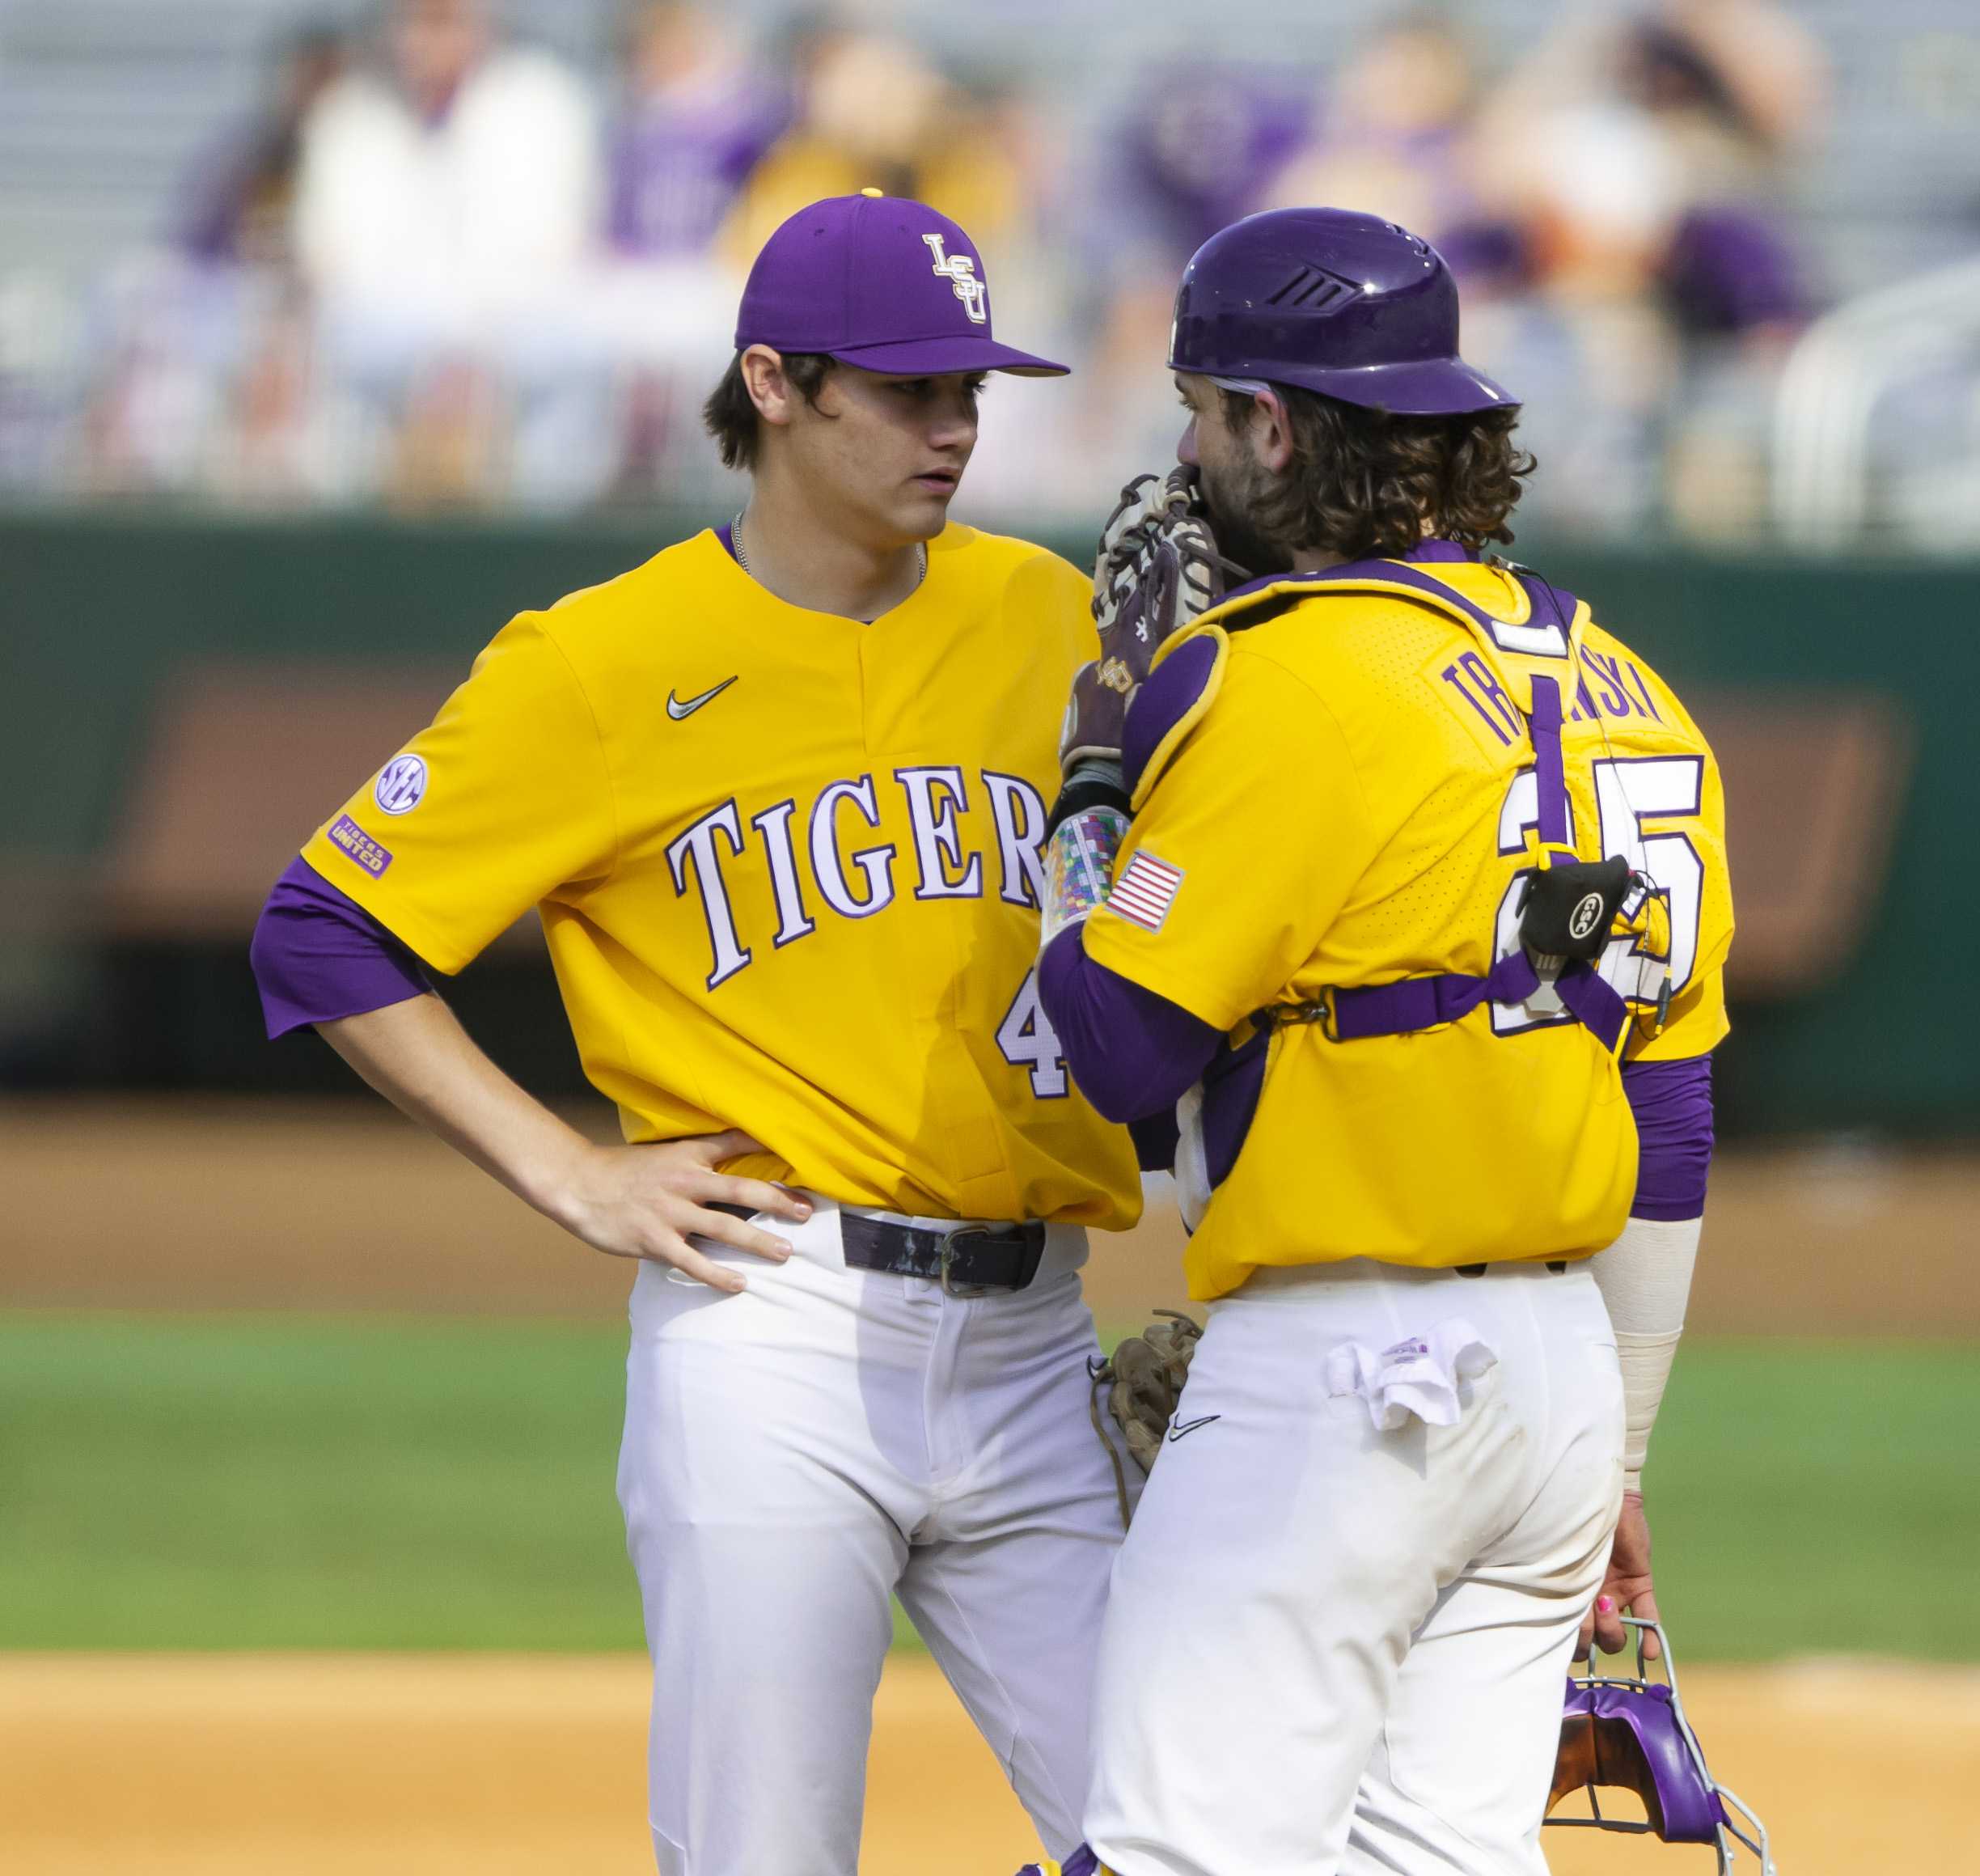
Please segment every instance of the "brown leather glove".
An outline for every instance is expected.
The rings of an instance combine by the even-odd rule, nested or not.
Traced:
[[[1216,603],[1226,589],[1226,575],[1243,574],[1221,554],[1196,501],[1195,472],[1179,465],[1163,481],[1148,472],[1127,485],[1102,535],[1096,560],[1093,608],[1100,639],[1100,655],[1077,674],[1060,743],[1061,773],[1069,775],[1081,762],[1119,762],[1126,711],[1161,644]]]
[[[1151,1472],[1181,1396],[1196,1345],[1204,1332],[1199,1323],[1181,1311],[1158,1311],[1164,1320],[1152,1324],[1140,1336],[1124,1338],[1110,1358],[1093,1370],[1092,1411],[1094,1426],[1115,1464],[1124,1527],[1130,1518],[1128,1497],[1116,1443],[1101,1424],[1099,1402],[1104,1391],[1107,1413],[1119,1429],[1129,1455],[1144,1474]]]

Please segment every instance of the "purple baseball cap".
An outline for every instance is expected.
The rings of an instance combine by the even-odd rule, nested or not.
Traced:
[[[738,352],[759,343],[782,353],[814,353],[878,373],[917,375],[997,371],[1034,376],[1065,375],[1070,368],[998,343],[992,337],[987,284],[975,246],[956,223],[920,202],[865,189],[857,195],[821,199],[789,218],[768,239],[751,269],[739,307],[735,337]]]

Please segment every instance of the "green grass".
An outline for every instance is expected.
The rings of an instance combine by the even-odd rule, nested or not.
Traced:
[[[619,1647],[640,1645],[637,1606],[613,1491],[624,1338],[586,1327],[542,1323],[475,1324],[299,1318],[18,1315],[0,1323],[0,1647]]]
[[[1980,1469],[1973,1458],[1980,1420],[1980,1345],[1919,1341],[1691,1341],[1682,1346],[1655,1433],[1646,1480],[1661,1604],[1681,1655],[1761,1659],[1793,1654],[1859,1651],[1980,1660],[1980,1636],[1965,1618],[1980,1544]]]
[[[587,1325],[300,1318],[18,1315],[0,1320],[0,1648],[637,1648],[637,1605],[613,1493],[624,1336]],[[1980,1349],[1950,1345],[1692,1342],[1685,1348],[1657,1436],[1651,1477],[1661,1597],[1686,1658],[1852,1649],[1980,1658],[1980,1638],[1957,1620],[1980,1541],[1980,1472],[1970,1455],[1980,1405]]]

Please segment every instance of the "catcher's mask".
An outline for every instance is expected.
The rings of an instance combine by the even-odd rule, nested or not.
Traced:
[[[1578,1789],[1586,1789],[1591,1815],[1546,1818],[1546,1825],[1652,1834],[1668,1843],[1709,1844],[1716,1848],[1720,1876],[1733,1876],[1737,1843],[1758,1859],[1762,1876],[1776,1876],[1764,1824],[1733,1793],[1715,1782],[1682,1705],[1669,1640],[1658,1623],[1624,1617],[1625,1625],[1635,1631],[1635,1675],[1600,1675],[1592,1645],[1584,1675],[1569,1676],[1561,1737],[1548,1810]],[[1601,1811],[1598,1786],[1633,1790],[1644,1804],[1648,1823],[1605,1817]],[[1648,1680],[1644,1650],[1645,1634],[1655,1634],[1661,1647],[1665,1681]]]

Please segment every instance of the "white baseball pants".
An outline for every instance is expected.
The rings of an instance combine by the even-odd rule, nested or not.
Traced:
[[[1116,1565],[1101,1649],[1088,1836],[1110,1870],[1129,1876],[1543,1876],[1538,1834],[1559,1731],[1564,1683],[1577,1627],[1600,1585],[1620,1502],[1623,1414],[1614,1334],[1587,1266],[1498,1265],[1474,1278],[1356,1262],[1261,1276],[1212,1308],[1181,1405]],[[1498,1359],[1455,1389],[1455,1424],[1437,1426],[1413,1416],[1381,1432],[1337,1349],[1388,1350],[1462,1322]]]
[[[776,1225],[796,1250],[782,1267],[704,1241],[701,1247],[747,1274],[748,1289],[730,1296],[645,1264],[634,1285],[620,1490],[656,1675],[650,1741],[650,1817],[661,1876],[856,1876],[872,1702],[891,1637],[890,1590],[899,1598],[1005,1770],[1049,1851],[1062,1857],[1080,1840],[1079,1808],[1089,1773],[1089,1696],[1101,1613],[1121,1527],[1113,1472],[1089,1422],[1087,1361],[1098,1349],[1079,1281],[1085,1234],[1052,1226],[1039,1275],[1024,1291],[962,1298],[930,1281],[845,1268],[836,1206],[813,1195],[818,1209],[806,1226]]]

